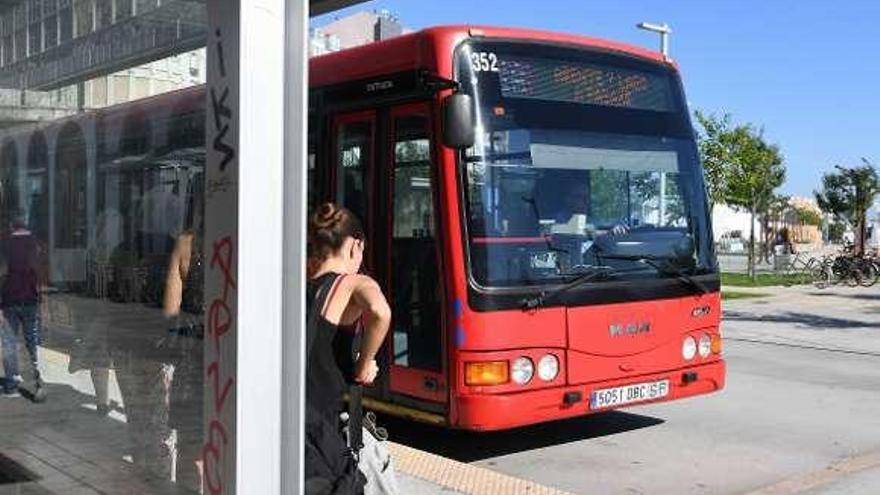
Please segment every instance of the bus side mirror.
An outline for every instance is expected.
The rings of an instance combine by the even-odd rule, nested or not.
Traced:
[[[460,93],[456,93],[446,97],[443,102],[443,141],[445,145],[452,148],[461,149],[467,148],[474,145],[475,137],[475,123],[473,101],[470,95]]]

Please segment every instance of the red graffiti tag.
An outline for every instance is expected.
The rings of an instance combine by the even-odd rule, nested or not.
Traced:
[[[226,409],[227,399],[234,386],[234,377],[224,375],[222,364],[221,341],[234,326],[234,314],[230,307],[230,297],[237,286],[233,274],[234,250],[232,236],[227,236],[219,240],[213,242],[210,266],[211,270],[219,270],[222,280],[222,288],[210,304],[208,316],[208,332],[212,339],[214,359],[206,367],[206,377],[214,396],[211,418],[205,441],[202,448],[202,457],[204,465],[204,480],[210,495],[221,495],[224,491],[223,465],[228,442],[227,428],[223,421],[223,413]]]
[[[215,298],[211,303],[209,310],[209,318],[208,327],[214,343],[215,350],[219,349],[220,340],[229,330],[233,319],[228,302],[229,292],[236,289],[236,283],[231,272],[233,250],[231,237],[226,237],[213,243],[213,252],[210,265],[212,269],[220,268],[223,278],[223,287],[219,298]]]

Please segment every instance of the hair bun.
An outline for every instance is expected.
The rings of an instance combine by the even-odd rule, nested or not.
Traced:
[[[314,217],[314,225],[319,229],[332,229],[337,224],[343,220],[343,215],[342,210],[332,203],[328,202],[320,205],[316,214]]]

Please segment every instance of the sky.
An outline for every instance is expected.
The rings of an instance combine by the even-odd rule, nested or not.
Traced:
[[[691,108],[713,113],[730,113],[735,123],[750,123],[763,128],[767,139],[782,149],[788,173],[781,193],[808,196],[819,187],[822,174],[838,165],[859,165],[863,156],[880,167],[880,36],[876,27],[880,14],[880,0],[652,0],[441,0],[374,0],[313,20],[314,25],[326,24],[334,17],[362,10],[386,9],[399,16],[405,26],[416,29],[443,24],[476,24],[544,29],[595,36],[656,49],[660,45],[657,35],[636,29],[637,22],[667,23],[671,27],[670,56],[679,64]]]

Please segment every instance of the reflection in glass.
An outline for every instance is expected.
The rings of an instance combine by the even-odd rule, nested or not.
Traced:
[[[206,3],[201,0],[0,0],[0,357],[0,430],[0,492],[6,493],[6,463],[21,463],[30,478],[10,487],[16,493],[203,493],[200,455],[203,442],[203,246],[205,139],[205,90],[191,87],[205,82]]]

